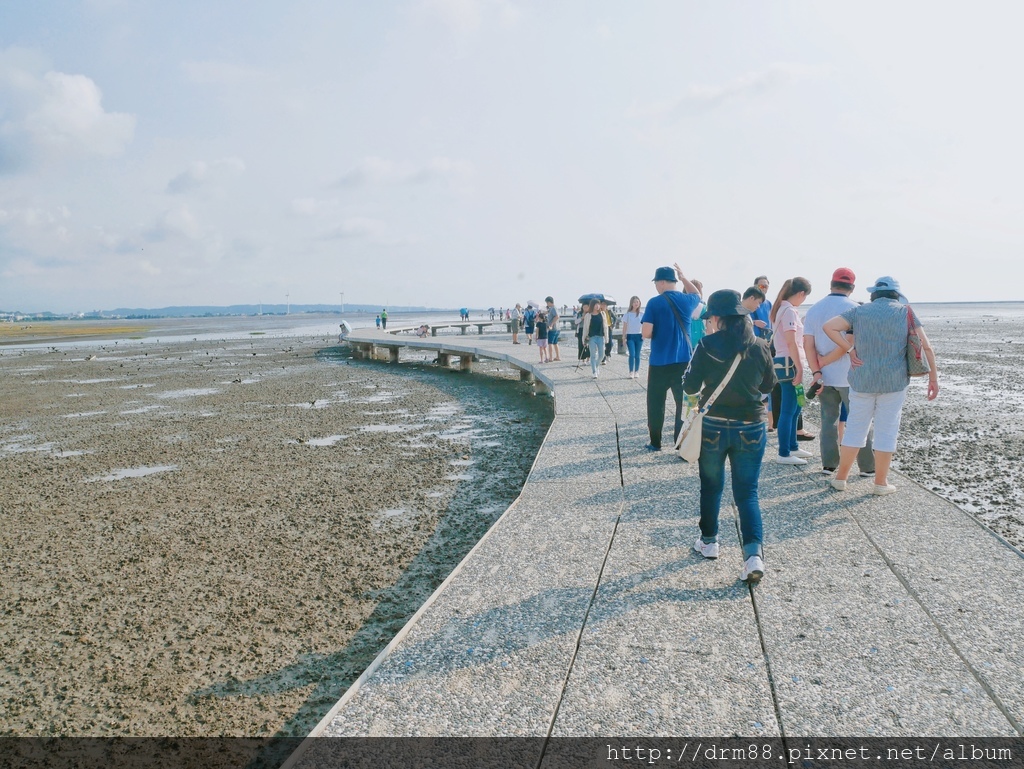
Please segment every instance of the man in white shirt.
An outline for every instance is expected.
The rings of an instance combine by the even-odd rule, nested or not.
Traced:
[[[820,381],[821,426],[820,443],[823,472],[832,472],[838,467],[840,454],[839,447],[839,425],[841,406],[849,407],[849,388],[848,375],[850,367],[849,357],[844,354],[832,363],[822,365],[821,361],[839,348],[824,332],[823,327],[826,322],[859,304],[849,298],[855,286],[855,274],[849,268],[839,268],[834,271],[830,285],[831,293],[817,302],[808,310],[804,319],[803,345],[812,374],[811,386]],[[875,467],[871,431],[866,444],[858,453],[858,465],[862,476],[874,475]]]

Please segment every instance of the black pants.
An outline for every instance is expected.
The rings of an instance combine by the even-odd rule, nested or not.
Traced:
[[[676,403],[673,443],[681,431],[683,403],[684,402],[682,380],[687,366],[686,362],[659,366],[648,366],[647,411],[650,442],[653,446],[661,447],[663,426],[665,419],[666,396],[670,389]]]

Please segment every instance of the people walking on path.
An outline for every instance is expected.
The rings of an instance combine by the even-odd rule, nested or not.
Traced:
[[[558,311],[554,303],[553,297],[549,296],[545,298],[548,333],[548,346],[549,350],[548,354],[549,362],[556,362],[561,360],[558,343],[560,335],[560,330],[559,326],[560,318]]]
[[[704,405],[726,378],[735,363],[735,369],[703,418],[701,452],[698,461],[700,484],[700,532],[693,549],[709,560],[719,557],[719,515],[725,480],[725,461],[729,460],[734,502],[739,514],[743,564],[740,579],[749,583],[757,583],[764,575],[763,530],[759,496],[759,476],[767,440],[763,396],[770,393],[776,381],[771,354],[766,343],[755,337],[748,316],[750,310],[743,305],[739,292],[726,289],[710,294],[704,317],[708,321],[709,333],[696,348],[682,384],[687,393],[703,392],[700,405]]]
[[[753,286],[759,290],[764,298],[763,302],[759,308],[751,313],[751,321],[753,325],[755,336],[770,342],[771,338],[771,326],[770,315],[772,307],[772,302],[767,299],[770,284],[768,278],[762,275],[755,278]]]
[[[614,312],[610,309],[609,304],[605,299],[600,299],[601,311],[605,319],[606,325],[608,332],[604,357],[601,365],[606,365],[613,351],[613,344],[614,330],[617,320]]]
[[[512,333],[512,343],[515,345],[521,344],[518,339],[522,317],[521,305],[517,302],[515,306],[510,312],[510,316]]]
[[[381,316],[378,314],[375,318],[375,325],[377,329],[381,329],[382,321]]]
[[[651,451],[661,451],[667,393],[671,390],[676,406],[673,437],[678,437],[682,424],[683,396],[682,377],[692,353],[689,318],[700,300],[696,287],[685,276],[677,263],[674,267],[658,267],[653,280],[658,294],[647,302],[642,320],[642,337],[650,340],[650,356],[648,362],[647,410],[649,441],[646,448]],[[684,291],[675,290],[678,282],[682,282]]]
[[[803,324],[797,309],[811,292],[811,284],[806,278],[795,277],[784,283],[772,308],[771,315],[773,340],[775,347],[775,367],[781,390],[781,408],[777,426],[778,438],[778,464],[804,465],[812,454],[808,451],[798,448],[797,425],[802,408],[798,402],[797,385],[802,385],[803,373]]]
[[[524,331],[526,335],[528,345],[532,345],[535,329],[536,311],[532,304],[529,303],[523,315]]]
[[[706,334],[705,322],[702,318],[704,312],[707,306],[703,299],[703,283],[696,279],[690,280],[696,287],[701,298],[701,300],[691,317],[691,346],[695,350],[700,341]]]
[[[386,330],[387,326],[388,315],[385,307],[382,311],[380,315],[381,321],[381,325],[382,329]]]
[[[582,318],[583,329],[582,334],[583,343],[589,348],[591,369],[593,378],[598,378],[598,372],[603,359],[609,331],[605,317],[601,309],[601,302],[595,299],[590,304],[589,312],[584,314]]]
[[[843,407],[849,407],[849,380],[850,361],[844,350],[825,334],[824,323],[848,310],[859,305],[849,297],[855,288],[856,274],[848,268],[838,268],[833,273],[830,286],[830,294],[816,302],[807,312],[803,320],[804,326],[803,345],[811,374],[808,392],[820,386],[817,396],[821,411],[820,452],[823,472],[832,473],[839,467],[842,414]],[[857,461],[861,475],[868,476],[875,473],[875,462],[872,446],[872,435],[869,429],[864,447],[858,452]]]
[[[539,353],[539,358],[541,363],[550,362],[548,347],[548,340],[549,332],[546,315],[543,311],[537,314],[536,323],[536,329],[537,345]]]
[[[629,378],[633,379],[638,378],[639,374],[642,346],[643,342],[642,329],[641,300],[635,295],[630,298],[628,309],[622,318],[622,340],[627,349]]]
[[[910,380],[906,353],[910,328],[916,329],[929,367],[926,398],[931,401],[937,397],[939,389],[934,352],[917,316],[903,300],[899,282],[889,276],[878,278],[868,290],[871,299],[869,303],[848,309],[824,324],[825,334],[852,358],[849,374],[849,417],[840,449],[840,463],[830,483],[836,490],[844,490],[855,458],[865,445],[869,427],[874,426],[875,484],[872,492],[879,495],[891,494],[898,489],[888,483],[888,473],[896,446],[902,410]]]

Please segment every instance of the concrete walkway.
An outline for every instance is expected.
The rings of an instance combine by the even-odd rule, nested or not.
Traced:
[[[646,453],[645,381],[626,378],[626,356],[615,355],[594,381],[586,363],[576,370],[575,338],[563,336],[563,363],[538,365],[533,346],[512,347],[507,335],[468,338],[465,351],[518,356],[522,368],[535,367],[554,388],[556,416],[521,496],[312,734],[319,736],[592,736],[596,735],[895,736],[1021,736],[1024,732],[1024,642],[1022,636],[1024,557],[964,512],[897,473],[898,494],[880,498],[870,494],[871,479],[853,481],[845,493],[830,490],[814,458],[805,467],[776,466],[772,439],[761,476],[767,574],[753,590],[739,580],[741,561],[734,507],[723,502],[720,559],[707,562],[691,550],[697,531],[699,481],[695,469],[668,452]]]

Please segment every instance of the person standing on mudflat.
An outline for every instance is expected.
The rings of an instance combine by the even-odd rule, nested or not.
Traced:
[[[670,267],[658,267],[653,280],[658,294],[647,302],[642,321],[642,338],[650,340],[650,355],[648,363],[647,412],[650,443],[645,447],[650,451],[661,451],[667,393],[671,390],[676,404],[674,431],[674,438],[678,437],[682,424],[683,394],[683,375],[692,355],[692,346],[690,340],[690,320],[694,310],[700,302],[700,296],[695,285],[686,278],[677,263],[674,269]],[[676,290],[677,282],[682,282],[684,291]]]

